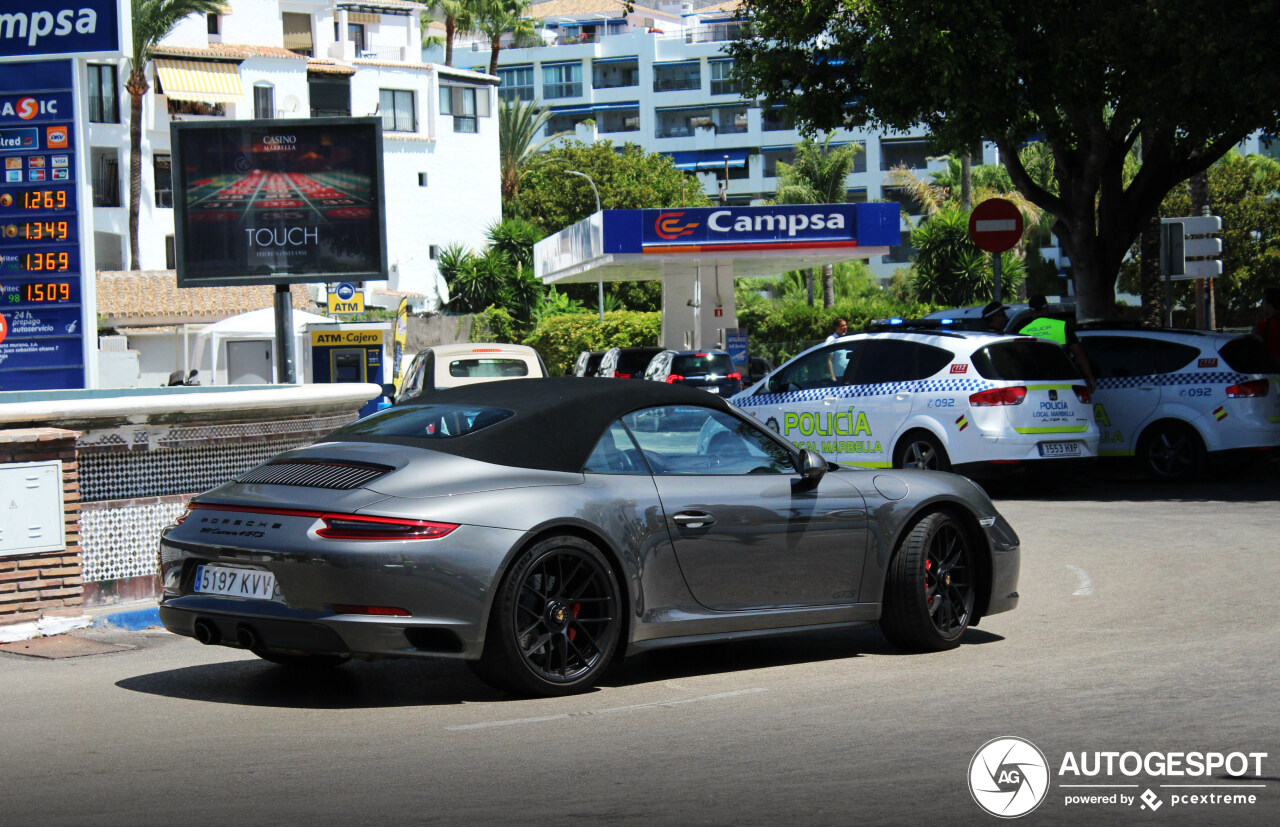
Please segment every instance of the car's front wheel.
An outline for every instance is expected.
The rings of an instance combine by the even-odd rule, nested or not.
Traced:
[[[956,647],[973,618],[977,594],[975,558],[976,550],[965,527],[953,516],[942,511],[922,516],[902,538],[888,566],[880,627],[890,642],[899,647],[912,650],[937,651]]]
[[[523,551],[513,563],[497,592],[481,659],[472,666],[485,682],[511,692],[549,696],[585,691],[597,681],[615,653],[622,623],[618,584],[608,560],[595,546],[580,537],[558,536],[540,542]]]

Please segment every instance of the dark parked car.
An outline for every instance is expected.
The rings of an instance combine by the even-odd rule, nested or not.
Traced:
[[[592,377],[596,376],[601,361],[604,355],[605,351],[582,351],[576,359],[572,375],[579,377]]]
[[[700,388],[727,398],[741,391],[743,385],[740,374],[735,370],[730,354],[723,351],[686,351],[666,350],[654,356],[644,374],[644,379],[675,384],[683,384]]]
[[[613,658],[658,647],[812,629],[879,625],[894,644],[914,651],[951,649],[980,618],[1015,608],[1020,555],[1018,536],[979,488],[963,476],[923,471],[848,471],[798,449],[716,396],[675,384],[560,378],[485,383],[439,391],[431,400],[397,406],[340,429],[312,446],[292,450],[197,498],[160,539],[161,620],[170,631],[208,643],[244,648],[271,662],[297,667],[336,666],[351,658],[430,657],[465,659],[484,680],[516,692],[555,695],[589,688]]]
[[[663,349],[656,347],[632,347],[622,348],[614,347],[605,352],[596,375],[602,378],[642,378],[649,363]]]

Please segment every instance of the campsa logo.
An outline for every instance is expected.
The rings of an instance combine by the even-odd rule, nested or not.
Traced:
[[[77,34],[88,35],[96,32],[97,14],[93,9],[83,8],[77,10],[66,8],[58,11],[37,11],[30,14],[23,12],[0,12],[0,38],[11,40],[26,40],[29,47],[35,47],[40,38],[48,36],[60,37],[70,35],[74,29]]]
[[[777,233],[784,232],[789,236],[795,236],[799,231],[810,230],[841,230],[845,228],[845,215],[835,212],[826,214],[800,212],[775,214],[759,213],[734,217],[732,212],[728,210],[712,212],[708,218],[708,229],[713,232],[722,233],[759,233],[764,232]]]
[[[657,235],[666,240],[673,240],[692,233],[694,229],[700,226],[700,222],[688,222],[682,223],[680,219],[684,216],[685,212],[661,213],[655,221],[654,229]]]

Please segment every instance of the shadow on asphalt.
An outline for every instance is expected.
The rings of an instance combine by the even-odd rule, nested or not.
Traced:
[[[1181,484],[1155,482],[1135,468],[1119,463],[1107,463],[1091,474],[1046,482],[1028,478],[981,482],[982,486],[994,500],[1026,500],[1060,502],[1214,502],[1240,503],[1280,501],[1280,463],[1272,463],[1244,470],[1217,470],[1206,473],[1203,479]]]
[[[260,661],[236,660],[169,670],[122,679],[115,685],[129,691],[197,702],[305,709],[346,709],[449,705],[467,702],[496,702],[523,699],[488,687],[473,675],[463,662],[443,659],[404,659],[349,663],[337,669],[303,672]],[[857,630],[812,632],[758,640],[681,647],[644,653],[613,665],[600,680],[600,687],[619,687],[712,674],[723,674],[804,663],[857,658],[866,655],[929,657],[895,650],[875,628]],[[1003,637],[973,628],[963,637],[963,646],[1002,641]]]

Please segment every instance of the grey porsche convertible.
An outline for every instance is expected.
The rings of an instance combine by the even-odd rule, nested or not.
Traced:
[[[614,658],[652,648],[877,623],[892,644],[917,652],[952,648],[981,617],[1015,608],[1020,555],[1018,537],[981,489],[964,477],[932,471],[848,470],[792,445],[721,399],[700,389],[656,383],[555,377],[482,384],[443,391],[425,402],[398,406],[344,427],[311,446],[288,452],[197,498],[161,538],[162,622],[171,631],[205,643],[245,648],[268,661],[301,668],[336,666],[352,658],[433,657],[466,659],[486,682],[520,694],[558,695],[588,689]]]

